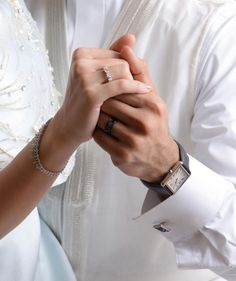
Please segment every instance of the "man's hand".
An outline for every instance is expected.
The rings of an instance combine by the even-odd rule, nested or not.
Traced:
[[[168,114],[166,106],[152,84],[147,65],[135,55],[132,49],[128,46],[119,46],[121,57],[129,63],[130,69],[134,79],[152,86],[152,90],[147,94],[136,95],[130,94],[124,94],[108,100],[103,104],[98,123],[98,127],[94,134],[95,141],[105,150],[109,153],[114,164],[116,166],[128,175],[140,178],[150,182],[160,181],[169,170],[179,159],[179,155],[178,146],[172,138],[169,132],[168,121]],[[107,135],[104,130],[110,117],[115,118],[116,121],[112,129],[112,136]]]

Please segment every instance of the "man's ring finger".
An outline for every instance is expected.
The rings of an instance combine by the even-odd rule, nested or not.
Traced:
[[[117,120],[111,117],[110,117],[107,122],[104,129],[104,132],[108,134],[108,135],[112,135],[112,130],[114,125],[117,121]]]

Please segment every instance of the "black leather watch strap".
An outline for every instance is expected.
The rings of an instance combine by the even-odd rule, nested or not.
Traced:
[[[185,151],[181,144],[176,141],[175,141],[177,144],[179,149],[180,161],[184,163],[183,164],[186,170],[190,173],[189,164],[189,159],[188,155]]]

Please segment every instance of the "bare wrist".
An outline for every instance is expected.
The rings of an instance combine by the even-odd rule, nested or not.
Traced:
[[[162,156],[163,158],[159,163],[159,167],[153,167],[152,172],[151,169],[149,174],[146,178],[142,178],[146,181],[151,182],[161,182],[163,179],[174,165],[179,161],[179,150],[178,146],[174,140],[172,138],[170,142],[170,143],[166,149]]]

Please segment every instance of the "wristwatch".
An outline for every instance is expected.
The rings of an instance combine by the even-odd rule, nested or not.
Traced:
[[[163,179],[161,182],[153,182],[155,183],[144,181],[146,180],[141,180],[144,185],[148,188],[152,190],[163,194],[172,195],[176,193],[190,176],[191,174],[189,167],[189,158],[183,147],[176,141],[177,144],[179,148],[179,161],[174,165]]]

